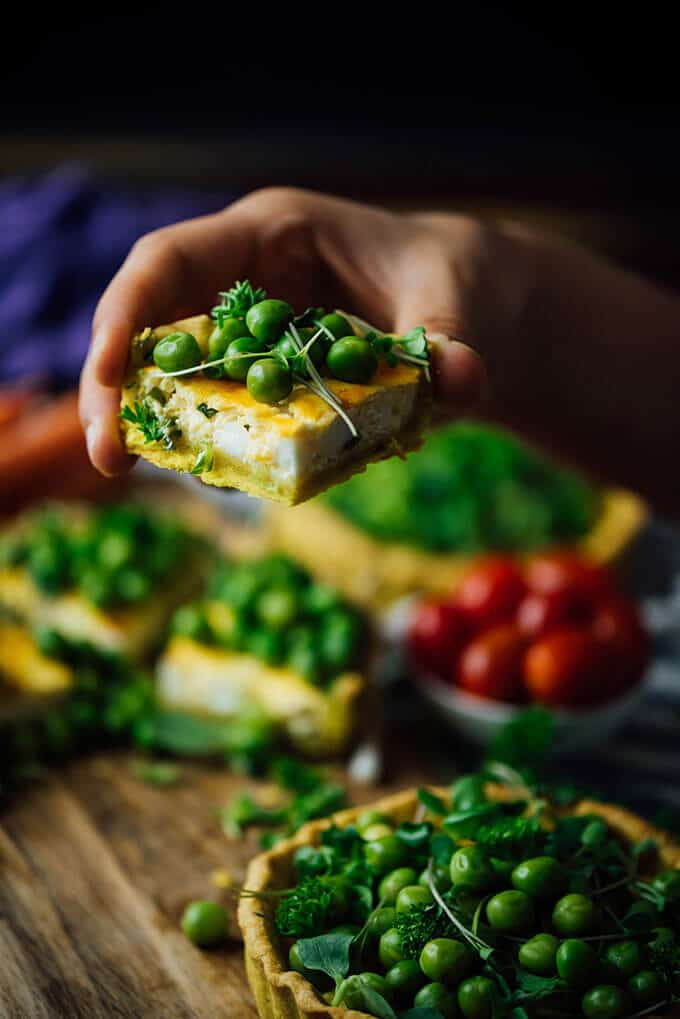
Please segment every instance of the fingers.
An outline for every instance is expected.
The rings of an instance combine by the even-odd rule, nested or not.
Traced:
[[[92,363],[92,377],[103,386],[119,386],[124,372],[131,336],[145,326],[169,321],[204,309],[213,303],[217,292],[225,283],[245,274],[253,251],[253,232],[247,219],[235,208],[225,212],[178,224],[147,235],[135,244],[122,267],[109,285],[98,305],[93,322],[93,338],[88,358]]]
[[[92,464],[104,475],[111,476],[123,473],[134,465],[135,459],[127,453],[123,446],[119,427],[120,389],[102,386],[93,376],[93,361],[87,360],[81,375],[79,399],[79,411],[81,423],[85,434],[88,452]]]
[[[437,283],[431,273],[425,280],[413,282],[413,288],[408,289],[398,307],[395,325],[396,331],[402,334],[419,325],[424,326],[430,343],[437,415],[443,419],[453,418],[471,412],[481,404],[486,391],[486,371],[480,355],[460,337],[468,336],[462,315],[457,305],[455,292],[450,277]]]

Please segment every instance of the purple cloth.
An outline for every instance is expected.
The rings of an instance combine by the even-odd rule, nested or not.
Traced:
[[[0,342],[0,381],[14,381],[21,378],[46,378],[55,388],[73,384],[77,379],[89,340],[91,317],[99,296],[135,241],[142,234],[175,221],[214,211],[231,199],[224,195],[161,190],[148,195],[101,187],[83,167],[66,165],[39,179],[12,179],[0,185],[0,320],[3,338]]]

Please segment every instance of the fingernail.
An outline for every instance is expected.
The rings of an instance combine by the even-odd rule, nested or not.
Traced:
[[[86,443],[88,454],[91,460],[94,464],[94,453],[97,440],[99,433],[99,426],[98,422],[94,421],[88,424],[85,431]]]

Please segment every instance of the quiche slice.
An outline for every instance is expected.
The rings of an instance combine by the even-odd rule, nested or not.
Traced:
[[[206,571],[207,557],[204,542],[192,538],[188,530],[173,516],[161,514],[139,503],[94,508],[79,504],[53,504],[39,513],[23,514],[0,534],[0,611],[26,627],[52,629],[69,640],[88,642],[102,651],[116,652],[138,661],[146,656],[160,643],[174,609],[200,588]]]
[[[294,888],[296,881],[295,853],[303,847],[320,847],[323,832],[330,828],[341,829],[358,824],[361,813],[374,815],[395,826],[423,816],[423,807],[415,788],[386,796],[375,803],[342,811],[328,818],[308,823],[293,836],[254,858],[249,865],[244,885],[249,893],[239,901],[238,918],[243,938],[246,970],[260,1019],[376,1019],[370,1013],[342,1005],[333,1007],[300,972],[291,970],[287,957],[291,939],[283,937],[276,930],[274,918],[281,890]],[[596,801],[584,800],[569,808],[562,808],[555,816],[599,817],[603,820],[612,836],[623,843],[639,844],[650,838],[655,844],[658,853],[654,871],[680,869],[680,848],[667,833],[654,827],[635,814],[621,807]],[[504,785],[486,784],[485,791],[488,800],[501,802],[521,798],[526,792],[515,792]],[[447,789],[432,789],[433,793],[441,799],[446,799]],[[470,844],[465,838],[460,844]],[[646,880],[650,871],[644,870]]]
[[[301,382],[294,382],[288,395],[274,403],[258,402],[244,382],[215,376],[214,368],[177,374],[162,372],[152,360],[158,342],[180,333],[194,337],[204,361],[210,361],[209,343],[216,327],[209,315],[201,315],[145,330],[133,338],[127,376],[122,392],[121,425],[125,448],[160,467],[195,474],[207,485],[237,488],[251,495],[295,505],[364,469],[368,463],[418,448],[429,417],[430,387],[424,368],[409,362],[380,360],[369,382],[359,383],[324,376],[326,389],[351,421],[352,429],[332,405]]]
[[[335,755],[345,751],[362,730],[369,728],[373,714],[373,697],[366,673],[370,660],[372,642],[368,620],[330,588],[314,583],[309,574],[293,561],[279,555],[223,564],[212,579],[206,598],[179,608],[171,624],[172,635],[156,666],[157,698],[165,709],[234,723],[254,714],[270,723],[274,731],[296,750],[311,756]]]

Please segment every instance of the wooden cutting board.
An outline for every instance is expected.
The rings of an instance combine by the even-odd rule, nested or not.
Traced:
[[[40,783],[24,790],[0,818],[0,1019],[176,1019],[256,1019],[257,1013],[245,976],[238,932],[224,949],[208,952],[197,950],[182,934],[178,924],[186,902],[196,898],[215,898],[234,910],[234,894],[217,890],[211,876],[216,868],[228,868],[236,887],[242,883],[248,859],[257,851],[256,837],[241,842],[227,839],[218,825],[213,808],[227,803],[235,791],[257,784],[219,770],[193,766],[183,768],[182,783],[170,788],[151,787],[133,776],[127,754],[107,754],[85,759],[50,774]],[[375,798],[376,790],[351,790],[355,803]]]

